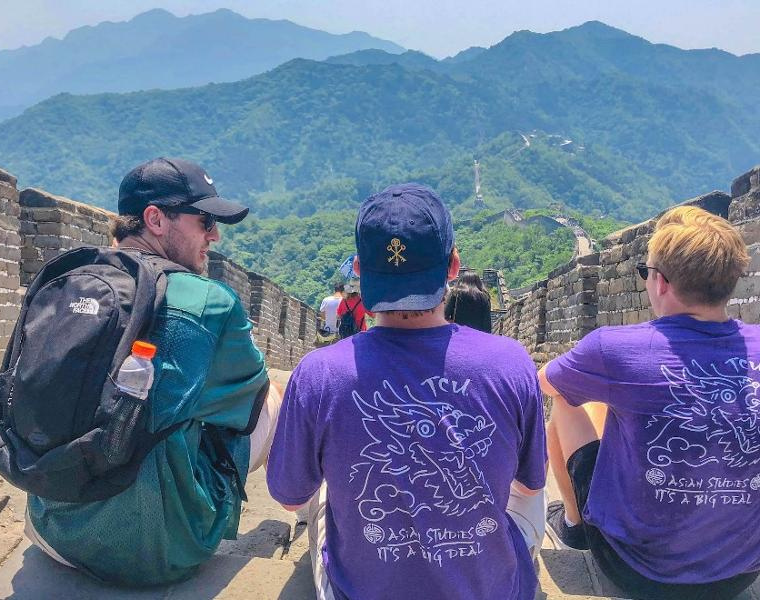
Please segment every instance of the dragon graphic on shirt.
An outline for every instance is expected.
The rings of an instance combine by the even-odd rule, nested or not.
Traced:
[[[422,399],[416,396],[404,385],[402,397],[386,379],[370,399],[364,399],[356,390],[352,394],[355,405],[363,415],[362,424],[371,441],[359,452],[364,461],[351,465],[350,482],[358,482],[360,491],[356,497],[360,514],[369,521],[380,521],[388,514],[398,511],[413,516],[425,510],[453,516],[462,515],[485,503],[494,504],[493,496],[476,459],[487,455],[496,425],[485,416],[465,413],[439,398]]]
[[[760,462],[760,399],[758,395],[760,383],[741,373],[724,373],[713,363],[706,369],[693,359],[690,367],[685,367],[675,372],[662,365],[661,370],[667,381],[673,401],[664,408],[662,413],[654,416],[646,427],[656,429],[656,434],[650,443],[647,455],[650,464],[660,467],[676,463],[683,463],[692,467],[723,461],[730,467],[742,467]],[[721,456],[716,456],[709,449],[715,447],[715,441],[722,450]]]

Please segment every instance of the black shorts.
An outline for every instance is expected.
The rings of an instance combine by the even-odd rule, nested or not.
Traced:
[[[758,576],[758,572],[741,574],[731,578],[703,584],[668,584],[655,581],[643,576],[622,560],[597,528],[584,522],[584,527],[591,553],[603,573],[616,585],[637,600],[731,600],[751,585]],[[567,467],[573,485],[577,503],[581,514],[585,508],[600,445],[600,441],[594,441],[578,449],[568,460]]]

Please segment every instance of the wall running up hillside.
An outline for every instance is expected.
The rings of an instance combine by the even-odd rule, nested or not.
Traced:
[[[635,263],[644,260],[648,241],[654,230],[659,215],[645,222],[614,233],[601,241],[602,251],[578,258],[550,273],[548,277],[526,288],[511,291],[511,296],[516,299],[506,306],[494,327],[494,332],[514,337],[524,345],[538,364],[543,364],[569,349],[588,332],[600,326],[639,323],[653,318],[643,280],[636,274]],[[760,323],[760,165],[733,181],[730,195],[715,191],[684,202],[689,205],[696,205],[726,218],[740,230],[748,246],[752,261],[747,274],[739,280],[729,305],[729,313],[747,322]]]
[[[15,177],[0,169],[0,361],[3,356],[18,315],[25,288],[45,262],[67,250],[84,245],[109,246],[112,241],[108,228],[110,212],[31,188],[18,192]],[[314,347],[317,315],[310,307],[285,293],[283,289],[265,277],[247,271],[220,253],[211,252],[209,258],[208,277],[224,282],[236,291],[253,324],[253,334],[256,344],[265,353],[268,366],[290,371],[304,355]]]

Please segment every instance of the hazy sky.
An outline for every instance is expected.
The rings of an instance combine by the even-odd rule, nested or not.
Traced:
[[[736,54],[760,52],[760,0],[257,0],[0,0],[0,50],[38,43],[47,36],[61,37],[69,30],[84,25],[93,25],[105,20],[122,21],[151,8],[162,7],[179,16],[207,12],[224,6],[246,16],[291,20],[300,24],[336,33],[361,30],[437,57],[448,56],[473,45],[490,46],[520,28],[543,32],[566,28],[590,20],[599,20],[655,42],[664,42],[684,48],[718,47]]]

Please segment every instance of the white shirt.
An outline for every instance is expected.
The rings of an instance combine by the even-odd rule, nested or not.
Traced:
[[[332,295],[323,299],[320,306],[320,312],[325,312],[325,329],[331,332],[337,332],[338,328],[337,319],[337,310],[342,298]]]

